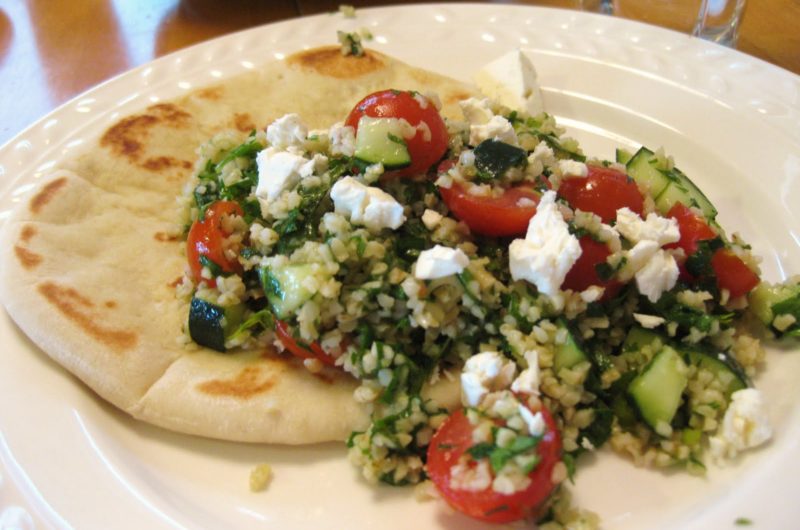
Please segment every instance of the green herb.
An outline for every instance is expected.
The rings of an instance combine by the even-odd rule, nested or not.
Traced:
[[[685,264],[687,272],[696,277],[710,275],[714,273],[713,269],[711,265],[711,260],[715,252],[719,249],[725,247],[721,238],[718,237],[710,240],[704,240],[697,242],[697,249],[694,253],[687,257]]]
[[[202,255],[199,257],[199,261],[202,266],[208,269],[212,276],[213,277],[217,277],[223,275],[224,272],[221,266],[216,263],[209,258],[205,255]]]
[[[337,38],[341,45],[342,54],[346,56],[350,55],[359,57],[364,55],[364,50],[361,41],[361,36],[356,33],[349,33],[341,31],[337,31]]]
[[[734,522],[735,525],[740,526],[749,526],[753,524],[753,521],[748,518],[742,517],[738,517]]]

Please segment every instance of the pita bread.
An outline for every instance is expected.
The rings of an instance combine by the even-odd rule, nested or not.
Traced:
[[[3,299],[11,316],[38,346],[102,397],[138,419],[181,432],[237,441],[297,444],[346,439],[352,430],[368,426],[369,411],[353,399],[355,380],[331,368],[314,376],[292,357],[269,350],[222,354],[201,348],[187,348],[180,339],[189,307],[175,296],[175,286],[185,269],[184,242],[168,234],[176,221],[175,201],[192,172],[196,147],[220,131],[231,129],[247,132],[292,111],[298,113],[311,128],[323,128],[343,119],[358,99],[375,90],[389,88],[437,91],[443,103],[445,115],[457,113],[455,102],[472,94],[468,86],[412,67],[370,50],[364,57],[344,57],[336,46],[305,51],[220,84],[203,88],[179,100],[156,104],[114,123],[85,153],[65,161],[27,203],[20,207],[7,225],[6,244],[14,250],[4,254],[2,266]],[[458,386],[451,384],[437,395],[444,405],[457,404]]]

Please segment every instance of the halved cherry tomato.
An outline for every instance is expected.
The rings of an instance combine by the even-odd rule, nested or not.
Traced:
[[[717,285],[721,288],[725,288],[730,292],[730,296],[734,298],[747,294],[759,284],[760,280],[757,274],[753,271],[737,256],[731,251],[727,249],[720,249],[712,256],[711,265],[714,270],[717,280]]]
[[[201,274],[203,266],[200,259],[203,256],[220,267],[222,271],[228,273],[241,272],[242,268],[240,263],[236,260],[230,260],[225,255],[223,247],[223,239],[229,235],[222,229],[222,218],[226,215],[243,215],[243,211],[238,203],[230,201],[217,201],[210,205],[206,210],[202,220],[196,220],[191,226],[187,240],[187,258],[193,276],[196,281],[205,281],[212,287],[216,285],[215,279],[204,280]]]
[[[499,197],[489,197],[470,194],[460,183],[454,182],[450,188],[439,187],[439,191],[443,200],[452,213],[460,220],[467,224],[472,232],[487,236],[503,237],[512,236],[520,236],[526,233],[529,221],[536,214],[536,206],[540,199],[541,194],[531,188],[524,186],[513,187],[509,188]]]
[[[536,448],[541,460],[530,474],[531,484],[524,490],[508,495],[495,492],[490,485],[487,489],[476,491],[454,489],[450,487],[451,468],[458,463],[462,455],[474,444],[472,436],[473,427],[461,409],[452,413],[439,428],[432,438],[427,452],[427,470],[430,477],[448,503],[459,511],[469,516],[488,522],[503,523],[539,515],[538,509],[555,488],[551,479],[553,468],[561,460],[561,439],[553,418],[544,407],[541,411],[548,429]]]
[[[606,288],[602,299],[606,300],[615,297],[623,284],[616,280],[602,280],[597,273],[596,265],[605,262],[611,252],[607,244],[595,241],[589,236],[583,236],[579,240],[582,251],[581,255],[566,276],[562,288],[581,292],[591,286],[598,286]]]
[[[760,281],[758,275],[747,266],[741,259],[728,249],[723,248],[716,251],[711,259],[711,266],[714,271],[718,287],[727,289],[734,298],[746,294],[757,286]],[[678,223],[681,236],[678,242],[667,246],[666,248],[682,248],[688,257],[692,255],[697,251],[699,241],[714,239],[718,235],[708,224],[703,216],[696,213],[686,206],[677,202],[669,211],[667,215],[676,219]],[[695,279],[686,271],[685,266],[681,264],[681,276],[685,279],[690,281]]]
[[[644,199],[635,182],[625,174],[617,170],[589,165],[587,177],[568,177],[563,179],[557,194],[566,200],[573,208],[597,214],[606,223],[616,220],[616,211],[621,208],[627,207],[641,216],[643,211]]]
[[[311,343],[307,348],[299,344],[292,336],[286,323],[280,320],[275,320],[275,326],[276,334],[279,339],[286,349],[296,356],[303,359],[316,359],[329,366],[335,366],[335,359],[325,352],[320,345],[316,342]]]
[[[346,119],[345,124],[358,130],[358,122],[362,116],[405,119],[409,124],[418,128],[414,137],[405,139],[411,160],[411,164],[404,168],[386,172],[385,176],[394,177],[406,176],[424,173],[443,157],[447,149],[449,139],[444,121],[433,103],[423,96],[408,91],[384,90],[368,95],[357,103]]]

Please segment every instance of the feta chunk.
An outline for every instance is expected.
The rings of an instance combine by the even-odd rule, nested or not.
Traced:
[[[414,274],[417,279],[428,280],[441,278],[461,273],[469,264],[469,258],[461,249],[455,248],[451,248],[440,245],[437,245],[432,248],[421,252],[417,260],[414,270]]]
[[[308,136],[308,128],[301,120],[298,114],[287,114],[271,123],[266,130],[267,140],[271,146],[277,149],[285,150],[290,147],[302,148]]]
[[[751,388],[746,388],[732,393],[731,401],[722,421],[718,433],[710,438],[710,446],[712,453],[717,459],[734,458],[738,452],[761,445],[769,440],[772,435],[772,430],[766,413],[764,400],[758,390]]]
[[[277,150],[271,146],[257,153],[256,160],[258,171],[258,182],[255,193],[258,198],[271,202],[278,198],[283,191],[292,188],[298,184],[301,178],[300,168],[310,162],[302,156],[285,151]]]
[[[673,288],[677,281],[679,274],[679,268],[673,256],[663,250],[659,249],[647,263],[635,273],[636,282],[639,292],[646,297],[653,303],[657,302],[663,293]]]
[[[518,139],[512,125],[507,119],[502,116],[493,116],[487,123],[479,125],[470,125],[470,135],[469,144],[475,146],[488,139],[495,139],[515,146],[519,145]]]
[[[524,420],[530,434],[536,437],[542,436],[546,430],[546,425],[542,414],[539,412],[534,413],[524,405],[520,403],[519,408],[519,414]]]
[[[516,49],[489,63],[476,73],[474,77],[476,83],[483,94],[514,110],[525,112],[533,116],[541,113],[544,109],[536,71],[532,62],[520,49]]]
[[[353,177],[346,176],[335,183],[331,189],[331,198],[336,212],[347,216],[353,224],[365,225],[371,232],[377,232],[384,228],[398,229],[406,220],[403,211],[403,207],[389,194],[378,188],[364,185]]]
[[[505,389],[512,383],[516,374],[516,364],[498,352],[486,351],[473,356],[466,361],[461,375],[462,401],[465,406],[476,407],[489,392]]]
[[[512,383],[511,390],[516,393],[535,395],[539,395],[540,377],[538,359],[538,353],[534,350],[524,352],[524,357],[528,363],[528,368],[524,369]]]
[[[488,99],[469,98],[465,100],[460,101],[459,104],[466,120],[472,125],[482,125],[488,123],[494,115],[494,114],[489,105]]]
[[[650,213],[645,220],[641,219],[638,214],[626,207],[617,210],[616,221],[616,228],[619,233],[634,244],[644,240],[649,240],[657,242],[659,246],[680,241],[680,233],[678,224],[676,219],[662,217],[655,213]]]
[[[336,155],[353,156],[355,152],[356,137],[354,128],[350,126],[346,126],[342,123],[336,123],[329,129],[330,149],[331,154]]]
[[[583,178],[588,176],[588,168],[585,163],[569,159],[564,160],[558,160],[558,167],[563,176],[578,177]]]
[[[536,212],[530,221],[525,239],[515,239],[509,247],[509,265],[513,280],[522,279],[534,284],[541,293],[552,296],[557,294],[567,274],[582,253],[578,239],[569,233],[568,226],[555,203],[556,194],[551,189],[543,195]]]

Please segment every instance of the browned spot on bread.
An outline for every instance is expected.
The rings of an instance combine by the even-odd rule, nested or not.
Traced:
[[[237,376],[231,379],[221,380],[213,380],[200,383],[197,387],[200,391],[213,396],[227,396],[247,399],[254,396],[268,391],[274,386],[275,382],[273,378],[262,376],[261,369],[257,366],[248,366],[241,371]]]
[[[329,372],[324,371],[313,374],[315,378],[327,384],[335,384],[336,378],[332,376]]]
[[[104,301],[104,306],[110,309],[113,309],[117,307],[117,302],[113,300],[109,300],[105,302]]]
[[[20,234],[20,241],[26,243],[30,241],[37,233],[36,228],[32,225],[25,225],[22,230]]]
[[[158,241],[163,242],[173,242],[178,241],[181,239],[179,235],[174,235],[159,231],[154,234],[154,238]]]
[[[48,183],[32,198],[29,204],[29,208],[32,213],[38,214],[67,183],[66,177],[60,177]]]
[[[179,167],[185,169],[192,169],[192,162],[177,159],[173,157],[163,156],[158,157],[151,157],[144,161],[141,165],[144,168],[151,171],[159,171],[174,167]]]
[[[210,87],[201,90],[195,94],[200,98],[214,101],[219,100],[222,96],[223,91],[221,87]]]
[[[58,285],[50,281],[46,281],[38,286],[38,291],[67,318],[77,325],[91,337],[116,351],[121,351],[132,348],[136,343],[138,339],[137,335],[133,332],[108,328],[101,325],[98,321],[102,318],[102,314],[94,313],[87,310],[93,306],[92,302],[72,288]]]
[[[163,169],[163,166],[155,167],[168,161],[172,163],[168,157],[161,157],[149,158],[142,163],[140,161],[144,153],[144,142],[148,138],[151,129],[157,125],[162,124],[172,128],[187,127],[191,115],[174,104],[168,103],[163,103],[148,107],[144,113],[124,118],[107,130],[101,138],[100,144],[114,153],[124,157],[134,164],[138,164],[147,169]],[[174,161],[181,165],[186,163],[182,161]]]
[[[380,69],[384,67],[386,63],[385,57],[376,52],[365,50],[365,54],[361,56],[343,55],[339,46],[331,46],[312,49],[289,56],[286,60],[288,64],[313,70],[320,74],[341,79],[355,78]]]
[[[175,288],[182,283],[183,279],[182,275],[171,282],[167,285],[172,288]]]
[[[246,113],[234,113],[233,123],[236,129],[242,132],[249,132],[255,129],[256,127],[250,115]]]
[[[43,261],[43,257],[20,245],[14,245],[14,251],[21,265],[28,270],[35,268]]]

